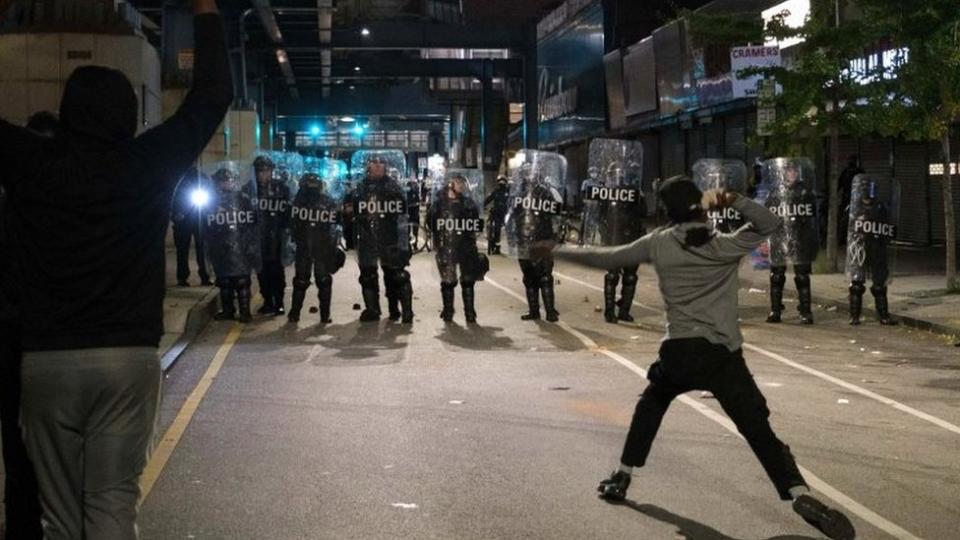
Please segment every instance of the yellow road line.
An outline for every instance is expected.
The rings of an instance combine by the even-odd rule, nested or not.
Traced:
[[[173,422],[166,432],[153,453],[140,479],[141,504],[147,498],[176,448],[206,394],[222,367],[232,348],[239,338],[244,328],[243,324],[237,323],[231,329],[202,377],[184,403]]]

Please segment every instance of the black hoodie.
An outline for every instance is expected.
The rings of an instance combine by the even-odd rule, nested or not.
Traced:
[[[173,190],[177,182],[200,154],[222,120],[232,100],[232,82],[220,16],[213,14],[195,16],[196,57],[193,86],[178,111],[161,125],[136,137],[137,103],[131,85],[121,73],[101,67],[79,68],[67,81],[60,111],[62,130],[54,139],[44,139],[0,119],[0,180],[7,189],[8,202],[3,219],[11,246],[11,269],[3,274],[4,285],[20,292],[24,350],[31,351],[104,347],[157,346],[163,331],[163,298],[165,290],[165,238]]]

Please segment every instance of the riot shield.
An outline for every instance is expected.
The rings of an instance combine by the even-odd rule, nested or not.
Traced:
[[[306,171],[299,179],[299,190],[293,202],[291,227],[298,258],[309,257],[319,266],[326,265],[329,272],[333,273],[342,266],[343,256],[339,249],[342,222],[340,211],[343,200],[343,180],[346,174],[346,164],[342,161],[323,158],[313,162],[305,163]]]
[[[860,173],[853,179],[851,191],[847,237],[846,270],[848,278],[852,281],[864,282],[870,277],[875,285],[884,286],[889,282],[895,263],[894,252],[887,249],[890,241],[896,239],[897,229],[899,223],[900,189],[899,183],[895,179],[880,178]]]
[[[251,172],[256,180],[258,213],[263,261],[279,261],[285,266],[293,263],[293,246],[290,239],[290,214],[291,204],[297,188],[284,161],[277,162],[276,159],[284,160],[285,155],[271,155],[261,155],[254,160]]]
[[[211,196],[201,212],[205,252],[217,278],[247,276],[252,272],[259,272],[261,267],[261,249],[260,230],[257,201],[257,184],[253,177],[251,168],[243,167],[237,162],[221,162],[207,169],[208,184],[204,190]]]
[[[782,219],[781,227],[768,239],[770,263],[774,266],[783,266],[789,263],[795,264],[811,264],[816,258],[819,248],[819,223],[817,210],[816,185],[813,163],[808,158],[775,158],[763,162],[762,177],[767,189],[765,206]]]
[[[562,190],[564,185],[567,165],[565,157],[555,153],[524,149],[520,151],[511,163],[510,173],[513,183],[511,190],[506,224],[509,251],[510,255],[523,259],[531,258],[531,248],[536,244],[550,245],[559,241],[563,205]]]
[[[698,160],[692,167],[693,180],[703,192],[710,190],[719,189],[744,195],[747,191],[747,170],[745,164],[739,160],[706,158]],[[732,233],[738,229],[744,224],[744,220],[740,213],[732,208],[728,207],[721,210],[708,210],[707,216],[714,229],[722,233]]]
[[[646,213],[646,205],[641,188],[642,172],[642,144],[638,142],[610,139],[594,139],[590,144],[588,154],[588,171],[592,176],[583,186],[582,194],[584,204],[583,227],[583,244],[595,246],[609,246],[625,244],[637,239],[644,234],[642,219]]]
[[[427,215],[427,225],[431,230],[438,271],[442,282],[455,282],[457,278],[456,268],[459,264],[464,279],[468,281],[476,281],[483,278],[476,242],[483,230],[484,224],[481,213],[484,197],[484,183],[482,170],[450,169],[443,180],[435,184],[430,206]]]
[[[360,266],[383,266],[404,267],[409,263],[410,253],[408,215],[405,192],[396,175],[404,176],[405,172],[405,158],[403,152],[396,150],[364,150],[354,153],[352,160],[352,170],[355,175],[358,170],[363,170],[363,177],[355,186],[345,206],[346,218],[352,220],[354,237]]]
[[[354,153],[351,159],[351,172],[354,182],[358,183],[369,175],[368,169],[372,163],[382,163],[384,166],[385,174],[397,181],[406,176],[406,157],[402,150],[361,150]]]

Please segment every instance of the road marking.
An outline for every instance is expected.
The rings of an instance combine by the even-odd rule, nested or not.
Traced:
[[[925,421],[951,432],[960,435],[960,427],[947,421],[861,387],[789,359],[781,355],[752,344],[744,342],[743,347],[757,353],[796,369],[859,394]],[[603,291],[602,288],[555,271],[556,275],[591,289]],[[638,306],[663,315],[663,309],[652,308],[638,302],[632,302]]]
[[[172,455],[210,387],[220,371],[232,348],[238,340],[244,328],[244,324],[236,323],[231,329],[202,377],[184,403],[173,422],[166,432],[153,453],[140,479],[141,504],[145,501]]]
[[[920,538],[869,509],[830,485],[808,469],[797,464],[812,489],[816,490],[872,525],[896,538],[903,540],[921,540]],[[578,339],[588,350],[602,354],[615,361],[645,380],[648,372],[630,360],[598,344],[590,338],[572,327],[562,320],[555,325]],[[743,438],[731,420],[700,402],[682,394],[677,399],[737,436]],[[484,280],[489,284],[521,302],[527,301],[524,297],[493,280],[489,276]]]

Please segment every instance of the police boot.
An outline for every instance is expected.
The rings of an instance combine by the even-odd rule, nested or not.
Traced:
[[[467,283],[461,282],[461,291],[465,317],[467,324],[474,324],[477,320],[477,314],[475,310],[475,294],[474,283],[472,282]]]
[[[380,320],[381,312],[379,302],[379,296],[378,277],[375,272],[369,275],[362,273],[359,281],[362,288],[362,296],[365,308],[361,313],[359,321],[364,322],[374,322]]]
[[[332,280],[332,276],[325,276],[317,281],[320,318],[320,322],[323,324],[328,324],[332,322],[331,317]]]
[[[441,283],[441,293],[443,306],[440,317],[443,321],[448,322],[452,321],[455,311],[454,309],[455,283]]]
[[[246,323],[250,322],[252,319],[250,308],[251,296],[251,292],[249,280],[242,280],[237,283],[236,291],[238,307],[238,315],[237,319],[239,322]]]
[[[287,316],[289,322],[298,322],[300,318],[300,314],[306,294],[306,287],[299,286],[295,284],[293,289],[290,309]]]
[[[811,286],[809,273],[800,273],[795,275],[794,279],[798,295],[798,308],[801,323],[809,325],[814,323],[812,312],[811,290]]]
[[[616,289],[619,279],[619,274],[611,271],[604,275],[604,318],[606,322],[615,324],[617,323],[616,306]]]
[[[619,307],[619,312],[618,316],[619,320],[633,323],[634,319],[630,314],[630,310],[632,306],[636,291],[636,286],[638,279],[637,274],[626,274],[623,278],[623,284],[621,292],[621,297],[618,303]]]
[[[894,320],[890,317],[887,293],[887,288],[882,286],[874,285],[871,288],[871,292],[874,297],[877,315],[879,321],[881,325],[887,325],[891,326],[899,324]]]
[[[539,288],[527,286],[526,289],[526,294],[529,308],[529,312],[521,316],[521,320],[539,320],[540,316],[539,295],[540,297]]]
[[[387,294],[388,312],[390,321],[397,321],[401,319],[400,301],[397,295],[392,293]]]
[[[221,311],[214,315],[214,320],[233,320],[235,317],[234,298],[235,294],[234,289],[227,283],[222,283],[218,282],[220,293]]]
[[[849,287],[849,301],[850,319],[849,324],[856,326],[861,324],[860,317],[861,317],[863,296],[865,289],[863,282],[857,281],[853,281]]]
[[[404,324],[412,324],[414,320],[414,313],[412,309],[413,293],[409,272],[402,270],[398,274],[398,279],[400,283],[398,287],[398,296],[402,312],[401,321]]]
[[[784,286],[786,281],[785,268],[779,267],[771,267],[770,284],[770,293],[771,311],[766,320],[769,323],[781,323],[781,313],[784,308],[782,301]]]
[[[541,282],[541,293],[543,300],[544,309],[545,313],[545,317],[548,322],[557,322],[559,319],[559,313],[555,308],[555,294],[552,276],[549,276]]]

